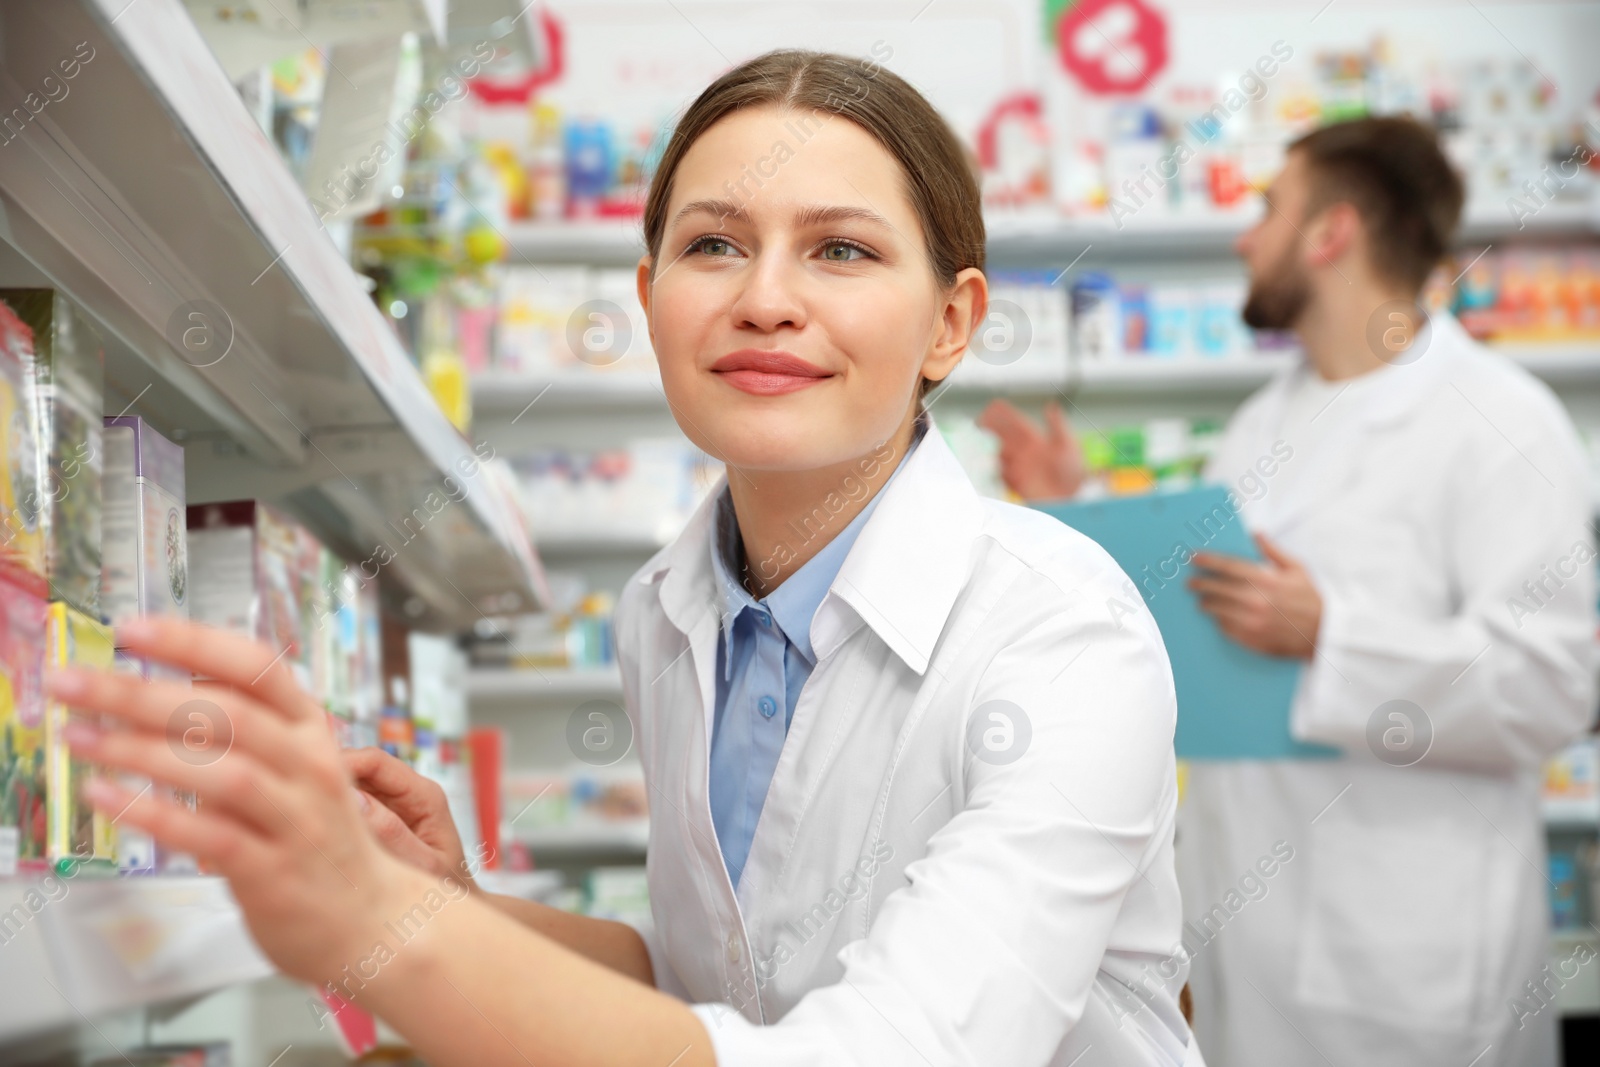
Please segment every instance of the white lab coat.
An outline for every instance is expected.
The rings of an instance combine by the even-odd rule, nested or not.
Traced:
[[[1097,545],[1039,512],[978,496],[938,430],[932,427],[880,501],[817,611],[810,634],[819,661],[800,694],[736,895],[719,852],[707,796],[718,621],[707,527],[720,482],[680,536],[631,578],[619,600],[616,622],[624,692],[643,764],[651,810],[648,871],[653,923],[643,928],[659,987],[689,1001],[710,1032],[721,1067],[1152,1065],[1201,1062],[1176,1003],[1186,970],[1172,952],[1182,937],[1170,838],[1176,811],[1174,688],[1160,635],[1129,580]],[[970,716],[982,705],[992,748],[1021,754],[1008,764],[967,740]]]
[[[1540,764],[1586,728],[1595,708],[1595,581],[1588,469],[1566,411],[1548,388],[1513,363],[1473,343],[1452,317],[1440,315],[1417,343],[1422,354],[1354,404],[1329,403],[1323,447],[1276,464],[1279,418],[1294,369],[1266,385],[1236,412],[1207,476],[1236,488],[1250,468],[1267,488],[1242,507],[1243,520],[1305,563],[1325,602],[1317,655],[1304,666],[1290,716],[1296,737],[1341,747],[1345,756],[1328,762],[1193,763],[1179,825],[1178,854],[1188,932],[1196,945],[1191,976],[1196,1033],[1212,1062],[1232,1067],[1326,1064],[1348,1067],[1549,1067],[1555,1063],[1555,1009],[1528,998],[1547,960],[1546,849],[1537,793]],[[1406,753],[1406,722],[1375,711],[1394,699],[1413,702],[1432,726],[1431,749],[1413,766],[1379,761],[1388,729],[1402,763],[1422,751],[1419,732]],[[1240,880],[1276,842],[1286,842],[1294,857],[1241,901]],[[1272,484],[1288,464],[1306,464],[1282,494]]]

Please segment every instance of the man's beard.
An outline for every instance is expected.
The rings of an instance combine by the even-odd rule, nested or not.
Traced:
[[[1253,280],[1241,315],[1245,324],[1254,329],[1269,330],[1289,330],[1298,321],[1309,299],[1309,288],[1307,276],[1292,253],[1283,257],[1279,265]]]

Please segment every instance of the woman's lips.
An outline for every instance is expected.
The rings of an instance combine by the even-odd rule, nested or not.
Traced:
[[[778,395],[803,389],[832,377],[825,370],[791,353],[781,350],[742,349],[722,357],[710,369],[735,388],[754,395]]]
[[[828,376],[801,375],[752,369],[713,372],[720,378],[741,391],[757,395],[778,395],[800,390],[827,380]]]

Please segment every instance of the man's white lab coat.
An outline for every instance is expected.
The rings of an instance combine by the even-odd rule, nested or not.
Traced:
[[[1304,666],[1291,714],[1295,736],[1340,747],[1345,756],[1329,761],[1194,764],[1179,822],[1178,854],[1199,1042],[1212,1063],[1238,1067],[1326,1064],[1354,1067],[1547,1067],[1554,1064],[1555,1009],[1530,996],[1530,983],[1545,983],[1548,924],[1546,855],[1538,788],[1541,763],[1585,730],[1596,708],[1596,593],[1588,468],[1566,411],[1548,388],[1513,363],[1470,341],[1453,318],[1440,314],[1386,381],[1351,405],[1336,397],[1325,409],[1322,446],[1285,459],[1279,420],[1295,369],[1269,383],[1238,410],[1207,473],[1245,499],[1243,519],[1306,565],[1325,602],[1316,656]],[[1295,854],[1259,892],[1228,895],[1275,842],[1287,841]]]
[[[724,867],[708,805],[708,758],[718,624],[707,525],[720,482],[680,536],[627,582],[616,617],[623,684],[650,795],[649,885],[654,927],[644,931],[659,987],[691,1001],[710,1032],[721,1067],[921,1067],[951,1064],[1016,1067],[1200,1063],[1175,999],[1185,977],[1171,839],[1176,802],[1173,683],[1160,635],[1130,581],[1097,545],[1042,513],[978,496],[938,430],[932,427],[880,501],[814,617],[810,636],[819,660],[800,695],[736,894]]]

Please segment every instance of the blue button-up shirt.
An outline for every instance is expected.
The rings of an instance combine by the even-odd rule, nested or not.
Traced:
[[[716,700],[710,760],[710,807],[720,848],[733,885],[737,888],[763,805],[802,686],[816,664],[809,633],[811,621],[860,532],[887,488],[904,465],[904,458],[876,495],[834,538],[767,596],[757,601],[737,579],[742,551],[737,521],[727,488],[719,495],[711,554],[719,592],[722,626],[718,641]],[[918,431],[907,454],[921,441]]]

